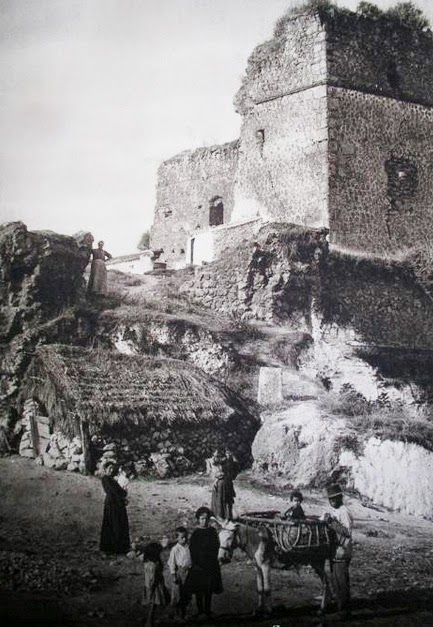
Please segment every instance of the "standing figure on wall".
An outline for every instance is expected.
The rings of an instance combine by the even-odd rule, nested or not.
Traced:
[[[88,287],[88,294],[106,295],[107,291],[107,272],[105,264],[105,259],[111,259],[112,255],[103,249],[104,245],[104,241],[98,241],[98,249],[92,249],[92,261]]]

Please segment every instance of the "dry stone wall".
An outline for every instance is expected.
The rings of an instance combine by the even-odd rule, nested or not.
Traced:
[[[198,229],[207,229],[210,225],[210,203],[217,197],[222,199],[224,214],[224,223],[230,221],[233,204],[233,188],[238,156],[238,141],[182,153],[162,163],[158,172],[157,199],[151,237],[151,249],[163,248],[166,261],[171,265],[177,262],[185,262],[188,238]]]
[[[158,421],[148,421],[145,427],[134,428],[123,425],[111,429],[107,427],[100,433],[92,437],[92,445],[97,471],[101,471],[109,460],[121,465],[131,475],[155,475],[160,477],[177,476],[189,472],[205,470],[206,461],[217,449],[222,450],[229,449],[242,468],[251,463],[251,443],[259,426],[258,421],[250,416],[233,415],[216,429],[214,425],[196,423],[192,424],[167,423]]]
[[[47,416],[41,415],[39,404],[32,399],[28,399],[23,406],[22,417],[15,426],[15,430],[21,430],[19,449],[19,454],[24,457],[35,459],[39,464],[56,470],[85,471],[84,462],[84,456],[81,442],[78,437],[69,438],[59,431],[53,431],[53,421]]]

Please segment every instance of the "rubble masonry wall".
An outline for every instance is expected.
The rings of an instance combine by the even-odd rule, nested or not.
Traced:
[[[331,242],[350,249],[379,254],[386,256],[413,247],[424,247],[427,235],[433,228],[432,184],[433,178],[433,110],[423,106],[365,93],[336,88],[328,88],[328,106],[330,179],[329,212]]]

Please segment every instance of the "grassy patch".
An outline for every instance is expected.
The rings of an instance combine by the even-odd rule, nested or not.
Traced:
[[[427,406],[419,408],[410,414],[407,408],[401,403],[389,400],[386,394],[382,394],[376,401],[369,401],[350,385],[344,385],[339,395],[330,393],[321,398],[322,408],[330,415],[345,417],[359,442],[373,436],[386,440],[386,439],[416,444],[428,450],[433,452],[433,412],[431,407]],[[348,448],[356,452],[357,447],[353,437]]]

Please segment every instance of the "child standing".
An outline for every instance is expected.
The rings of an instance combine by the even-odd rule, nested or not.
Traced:
[[[212,488],[211,505],[211,510],[216,517],[227,519],[233,519],[233,505],[236,494],[234,488],[232,479],[227,472],[224,466],[221,465],[216,468],[215,475],[215,481]]]
[[[190,548],[192,565],[187,584],[188,591],[195,594],[198,614],[210,618],[212,615],[211,609],[212,595],[221,593],[223,590],[220,567],[218,560],[219,542],[218,534],[214,528],[209,526],[211,511],[206,507],[200,507],[196,512],[196,518],[198,525],[191,535],[190,542]]]
[[[290,507],[286,510],[282,516],[282,520],[294,520],[306,518],[301,504],[303,500],[303,494],[298,490],[294,490],[291,494],[290,499],[291,503]]]
[[[172,579],[171,596],[171,604],[176,611],[179,618],[185,620],[186,609],[189,601],[189,596],[186,590],[185,585],[191,566],[191,557],[190,550],[188,546],[188,533],[185,527],[181,526],[176,528],[176,544],[172,547],[168,561],[168,567]]]
[[[142,600],[142,605],[148,608],[147,612],[146,623],[143,619],[143,624],[147,627],[153,627],[155,619],[155,610],[157,606],[160,607],[167,605],[169,600],[169,595],[164,583],[163,566],[161,559],[162,545],[156,542],[152,542],[144,546],[141,556],[144,568],[144,586]]]

